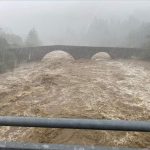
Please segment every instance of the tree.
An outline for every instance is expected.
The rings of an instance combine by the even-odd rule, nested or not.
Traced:
[[[10,47],[9,46],[9,45],[6,39],[0,36],[0,50],[2,50]]]
[[[5,38],[1,37],[0,38],[0,73],[2,73],[6,71],[7,69],[11,69],[14,68],[16,60],[16,59],[15,55],[13,51],[7,50],[11,47],[10,46]]]
[[[12,69],[16,66],[17,62],[17,57],[16,52],[11,50],[11,48],[15,48],[24,46],[23,45],[23,42],[21,37],[15,34],[4,31],[1,27],[0,30],[0,73],[2,73],[8,70]]]
[[[23,45],[23,41],[21,37],[13,33],[8,32],[4,31],[1,27],[0,30],[0,36],[1,40],[4,39],[6,40],[9,45],[10,49],[11,48],[23,47],[24,43]],[[1,48],[1,44],[0,46]]]
[[[38,33],[37,32],[33,27],[29,32],[26,39],[25,44],[27,47],[31,47],[40,46],[41,44],[41,42],[38,36]]]

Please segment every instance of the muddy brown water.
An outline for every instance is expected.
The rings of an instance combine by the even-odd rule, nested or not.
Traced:
[[[95,61],[82,60],[69,63],[50,64],[41,62],[21,65],[12,72],[8,72],[0,75],[0,115],[25,116],[55,117],[76,118],[112,119],[137,120],[143,120],[150,121],[150,71],[148,67],[150,62],[139,61],[137,60],[132,61],[128,60],[121,60]],[[89,145],[114,146],[135,147],[150,147],[150,133],[126,132],[98,131],[84,130],[58,129],[25,128],[7,127],[0,127],[0,140],[29,142],[40,143],[76,144]]]

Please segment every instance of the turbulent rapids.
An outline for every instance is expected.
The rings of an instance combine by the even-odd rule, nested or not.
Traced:
[[[83,59],[79,60],[75,60],[70,56],[63,54],[67,57],[59,61],[55,59],[51,59],[51,54],[40,62],[21,65],[12,72],[8,72],[0,75],[0,115],[22,116],[58,117],[75,118],[113,119],[136,120],[150,120],[150,66],[149,68],[150,63],[138,60],[114,60],[108,59],[98,60],[100,59],[87,60]],[[150,135],[147,133],[102,131],[54,129],[28,128],[0,127],[0,141],[16,141],[45,143],[95,145],[141,147],[150,147]]]

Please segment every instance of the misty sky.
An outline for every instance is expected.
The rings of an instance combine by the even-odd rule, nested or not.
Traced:
[[[69,1],[65,0],[45,1],[40,0],[36,1],[0,1],[0,27],[10,32],[12,32],[21,36],[24,38],[32,27],[36,28],[38,32],[40,37],[45,44],[49,44],[51,40],[64,33],[72,27],[77,32],[79,32],[90,24],[95,17],[96,17],[108,20],[126,20],[129,16],[133,16],[140,20],[149,22],[150,20],[149,13],[150,15],[150,1],[134,0],[130,1],[124,0],[100,1],[92,0],[85,1],[87,0],[77,1],[73,0]]]

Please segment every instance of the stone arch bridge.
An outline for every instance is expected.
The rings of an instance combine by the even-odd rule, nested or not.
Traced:
[[[95,54],[99,52],[106,52],[110,55],[112,59],[117,59],[122,58],[126,59],[127,58],[131,58],[132,56],[136,57],[145,58],[150,58],[150,50],[134,48],[129,48],[111,47],[100,47],[84,46],[80,46],[62,45],[55,45],[51,46],[47,46],[33,47],[24,48],[10,49],[10,51],[13,51],[17,57],[18,62],[31,61],[36,61],[40,60],[48,53],[55,50],[62,50],[70,54],[76,59],[85,58],[85,59],[89,59]]]

